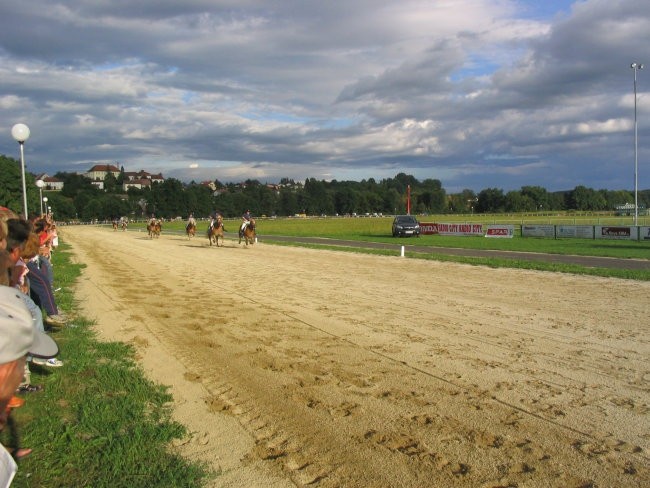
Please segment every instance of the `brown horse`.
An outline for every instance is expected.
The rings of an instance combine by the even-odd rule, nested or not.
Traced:
[[[127,230],[127,226],[128,224],[126,219],[122,221],[121,225],[122,231],[126,231]]]
[[[249,223],[246,227],[244,231],[242,232],[240,227],[239,236],[239,243],[240,245],[243,238],[247,247],[249,243],[254,244],[256,239],[256,235],[255,220],[251,218]]]
[[[117,231],[118,227],[118,222],[115,220],[112,221],[112,226],[114,231]]]
[[[208,228],[207,234],[209,241],[211,247],[214,243],[219,248],[219,236],[221,239],[221,244],[223,248],[224,242],[224,227],[223,222],[220,217],[214,224],[213,226]]]
[[[190,239],[195,236],[196,228],[196,224],[192,223],[188,223],[186,226],[186,233],[188,237],[188,239]]]
[[[160,236],[162,227],[160,221],[156,221],[153,223],[149,223],[147,226],[147,230],[150,238],[154,238],[154,237],[158,238]]]

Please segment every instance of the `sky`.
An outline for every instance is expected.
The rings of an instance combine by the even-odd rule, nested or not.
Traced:
[[[282,178],[351,181],[391,178],[400,173],[440,180],[448,193],[497,187],[509,192],[531,184],[552,191],[569,190],[581,185],[597,189],[634,189],[635,155],[635,112],[638,124],[638,190],[650,187],[650,2],[635,0],[127,0],[32,0],[0,4],[0,154],[20,159],[19,146],[10,135],[14,123],[28,124],[31,134],[24,146],[26,168],[32,173],[85,172],[95,163],[115,163],[129,171],[143,170],[182,180],[236,182],[252,178],[264,183],[276,183]],[[635,71],[630,63],[649,63],[647,69]]]

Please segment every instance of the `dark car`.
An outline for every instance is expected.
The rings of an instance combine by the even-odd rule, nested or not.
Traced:
[[[411,215],[399,215],[394,218],[392,226],[392,233],[393,237],[398,237],[410,236],[414,235],[418,237],[420,236],[420,228],[419,223],[415,217]]]

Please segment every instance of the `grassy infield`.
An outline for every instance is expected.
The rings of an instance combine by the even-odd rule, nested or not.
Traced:
[[[13,413],[21,432],[21,445],[34,448],[33,454],[19,463],[19,471],[13,485],[17,487],[59,486],[64,487],[168,487],[199,486],[212,475],[205,467],[182,459],[166,448],[172,440],[185,434],[185,428],[170,419],[171,399],[166,386],[156,385],[145,379],[134,358],[134,350],[127,344],[98,342],[92,330],[92,323],[82,317],[76,317],[71,327],[53,333],[60,345],[65,366],[54,370],[32,365],[32,382],[45,385],[44,392],[26,394],[27,404]],[[435,246],[483,248],[648,259],[650,242],[529,239],[495,239],[424,236],[419,239],[395,239],[390,236],[390,218],[364,218],[363,219],[267,220],[258,222],[258,233],[303,236],[325,236],[345,239],[431,246],[431,254],[416,256],[421,259],[436,259],[494,266],[503,266],[576,273],[585,273],[649,281],[650,272],[631,272],[509,260],[453,257],[436,254]],[[75,316],[75,301],[71,290],[83,267],[71,263],[64,243],[54,255],[56,282],[63,289],[57,296],[61,308]],[[309,245],[309,247],[396,255],[393,251],[355,250],[343,247]],[[163,231],[182,232],[183,222],[165,224]],[[236,231],[237,222],[226,223],[227,230]],[[9,433],[3,432],[1,440],[9,442]],[[201,230],[208,224],[199,224]]]

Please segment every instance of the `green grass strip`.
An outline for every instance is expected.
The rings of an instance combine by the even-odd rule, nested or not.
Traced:
[[[25,394],[26,404],[13,413],[21,435],[21,446],[34,448],[34,452],[19,463],[19,470],[12,486],[16,488],[44,486],[77,487],[196,487],[212,476],[205,465],[192,463],[170,451],[171,440],[183,438],[187,433],[185,427],[171,419],[171,395],[166,387],[149,381],[135,361],[135,351],[132,346],[117,342],[98,342],[90,321],[78,315],[72,289],[75,281],[80,276],[83,266],[71,263],[69,248],[62,244],[53,255],[56,286],[63,289],[56,295],[59,306],[75,318],[70,321],[72,325],[52,334],[59,344],[61,352],[59,357],[65,364],[60,369],[30,364],[32,384],[44,384],[44,391]],[[2,432],[3,441],[8,441],[8,432]]]
[[[571,264],[555,263],[514,259],[457,256],[444,254],[412,252],[405,254],[405,258],[459,263],[496,268],[505,268],[524,269],[540,271],[595,276],[643,281],[650,281],[650,271],[591,267],[587,267]],[[393,250],[375,249],[293,242],[283,242],[267,240],[264,244],[281,246],[328,250],[376,255],[399,256],[399,252]]]

